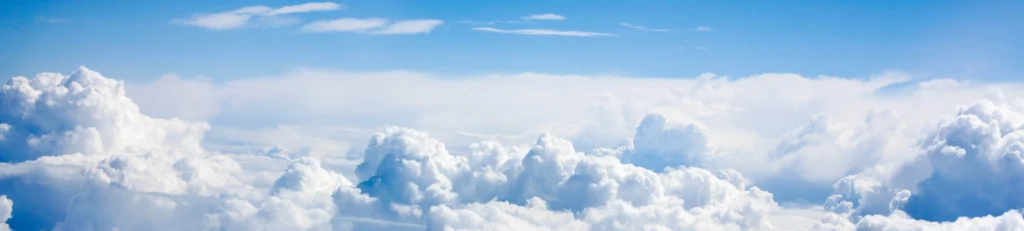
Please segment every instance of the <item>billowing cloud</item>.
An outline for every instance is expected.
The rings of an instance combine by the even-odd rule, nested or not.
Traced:
[[[614,34],[603,33],[597,32],[575,31],[570,31],[547,29],[516,29],[512,30],[487,27],[476,27],[471,29],[473,30],[486,32],[499,33],[509,34],[532,35],[544,35],[563,36],[586,37],[593,37],[618,36]]]
[[[9,201],[0,200],[0,217],[16,230],[146,229],[199,229],[248,230],[266,227],[287,230],[471,229],[520,230],[742,230],[799,227],[828,230],[1011,229],[1021,224],[1017,201],[1020,139],[1024,122],[1018,86],[940,80],[894,85],[906,79],[897,74],[858,80],[832,77],[809,78],[790,74],[769,74],[733,79],[708,74],[694,79],[644,79],[527,74],[445,79],[412,72],[350,73],[306,72],[287,77],[229,81],[211,85],[200,79],[173,79],[128,89],[159,89],[165,86],[195,87],[216,102],[193,118],[210,117],[213,124],[175,118],[173,110],[153,118],[129,96],[140,95],[141,102],[159,103],[158,96],[174,91],[129,92],[124,83],[83,68],[70,75],[40,74],[33,78],[15,77],[0,88],[0,157],[0,189]],[[246,141],[271,146],[263,149],[212,149]],[[815,209],[794,209],[777,203],[781,197],[786,203],[825,202]],[[820,220],[816,226],[788,226],[796,215]],[[254,116],[263,119],[255,133],[237,128]],[[284,125],[289,118],[304,118],[305,125]],[[345,120],[349,125],[330,124],[326,118]],[[948,108],[968,104],[958,112]]]
[[[1019,104],[1006,102],[1000,93],[995,102],[986,100],[962,109],[952,118],[944,121],[922,137],[918,154],[913,159],[900,163],[884,164],[878,168],[844,178],[835,184],[835,194],[826,201],[826,207],[839,214],[845,214],[855,221],[876,222],[862,217],[868,215],[884,215],[901,214],[905,217],[930,221],[952,221],[968,217],[978,217],[1001,214],[1009,210],[1022,208],[1024,203],[1015,197],[1024,191],[1019,185],[1021,172],[1024,168],[1020,153],[1024,145],[1024,112]]]
[[[182,19],[177,19],[172,22],[215,30],[223,30],[241,28],[246,26],[255,24],[260,25],[271,25],[290,24],[296,22],[295,18],[282,17],[289,14],[323,11],[331,11],[340,9],[344,6],[331,2],[312,2],[302,4],[285,6],[278,8],[273,8],[265,6],[247,6],[235,10],[216,13],[206,13],[196,14],[188,18]]]

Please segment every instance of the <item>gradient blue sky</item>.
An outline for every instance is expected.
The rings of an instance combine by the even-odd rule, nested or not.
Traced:
[[[541,72],[561,74],[610,74],[649,77],[692,77],[704,72],[736,76],[773,72],[862,77],[888,70],[898,70],[929,78],[947,78],[998,80],[1024,78],[1024,18],[1024,1],[906,1],[879,3],[867,1],[787,1],[781,2],[689,1],[335,1],[345,6],[342,10],[294,14],[301,21],[293,25],[215,31],[171,22],[200,13],[214,13],[255,5],[275,7],[305,3],[300,1],[0,1],[0,75],[6,77],[44,72],[69,72],[81,64],[100,71],[111,77],[129,80],[151,80],[169,72],[187,76],[204,75],[216,81],[279,74],[303,67],[364,71],[401,69],[455,75],[502,72]],[[355,33],[303,33],[299,28],[304,24],[318,20],[368,17],[443,20],[444,24],[425,34],[401,35],[375,35]],[[473,26],[459,21],[518,20],[525,15],[551,13],[566,16],[566,20],[487,25],[498,29],[547,29],[597,32],[619,35],[610,37],[534,36],[474,31]],[[672,30],[667,32],[644,31],[625,27],[620,22]],[[693,31],[698,26],[712,27],[712,32]]]

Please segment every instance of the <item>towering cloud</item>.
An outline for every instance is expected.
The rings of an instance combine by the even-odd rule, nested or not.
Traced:
[[[952,227],[1021,227],[1020,214],[1012,210],[1024,207],[1024,203],[1017,195],[1024,193],[1023,183],[1024,160],[1020,154],[1024,149],[1024,114],[1020,106],[1003,102],[998,104],[987,100],[962,109],[951,119],[943,122],[930,133],[923,137],[920,146],[921,153],[914,159],[903,164],[880,168],[845,178],[835,184],[836,193],[826,203],[826,207],[839,214],[848,214],[852,220],[863,226],[878,227],[897,227],[912,224],[939,227],[939,224],[913,221],[892,221],[897,218],[949,222],[941,225],[947,228]],[[963,217],[980,217],[1004,214],[998,218],[967,219]],[[890,217],[869,216],[876,214]]]

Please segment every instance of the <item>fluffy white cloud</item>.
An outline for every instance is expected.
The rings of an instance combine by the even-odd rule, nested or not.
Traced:
[[[9,199],[6,195],[0,195],[0,231],[10,231],[11,229],[7,222],[12,216],[13,205],[13,201]]]
[[[341,9],[342,5],[331,2],[313,2],[296,5],[285,6],[278,8],[272,8],[265,6],[247,6],[235,10],[216,13],[209,13],[197,14],[185,19],[177,19],[172,22],[193,26],[201,27],[213,30],[223,30],[240,28],[255,23],[261,25],[271,25],[290,24],[296,22],[296,19],[281,16],[290,14],[323,11],[331,11]]]
[[[169,86],[210,86],[195,90],[215,99],[202,115],[216,122],[208,135],[206,123],[149,117],[128,96],[153,99],[173,91],[125,92],[124,84],[83,68],[70,76],[44,73],[34,78],[15,77],[1,88],[0,141],[4,159],[0,166],[0,188],[15,205],[7,224],[16,229],[139,229],[143,228],[252,230],[262,227],[292,230],[396,229],[707,230],[740,230],[797,227],[773,224],[786,221],[775,214],[796,214],[775,204],[781,194],[825,203],[826,213],[814,229],[927,229],[1011,229],[1020,223],[1015,196],[1023,119],[1017,85],[975,84],[946,80],[901,83],[903,76],[885,75],[863,80],[772,73],[737,79],[708,75],[693,79],[644,79],[526,74],[444,79],[412,72],[352,73],[306,72],[283,78],[247,79],[210,85],[202,80],[179,79],[142,85],[146,90]],[[991,99],[945,118],[951,107],[981,98]],[[418,128],[387,128],[367,141],[368,133],[387,123]],[[365,145],[355,161],[346,159],[344,150]],[[248,118],[273,125],[243,130]],[[244,143],[235,152],[220,152],[206,149]],[[836,180],[833,197],[808,192],[830,187]],[[282,125],[296,120],[309,121],[304,125]],[[936,201],[960,201],[945,207]],[[331,124],[332,118],[351,125]],[[175,117],[173,109],[160,117]]]
[[[166,149],[172,147],[194,152],[199,151],[201,140],[209,125],[175,119],[154,119],[140,113],[136,104],[125,95],[124,82],[105,78],[98,73],[81,68],[69,76],[53,73],[42,73],[32,79],[16,77],[0,88],[0,107],[4,108],[0,115],[0,162],[18,162],[36,159],[41,156],[81,153],[87,155],[101,155],[128,152],[136,153]]]
[[[301,31],[312,32],[358,32],[362,33],[386,35],[401,34],[417,34],[428,33],[438,26],[444,23],[442,20],[428,19],[406,20],[391,22],[387,19],[379,18],[367,18],[363,19],[349,18],[343,18],[341,19],[316,21],[303,26]]]
[[[1024,188],[1019,187],[1024,166],[1021,153],[1024,148],[1024,112],[1020,103],[1009,103],[998,93],[994,102],[988,100],[960,109],[956,116],[943,122],[922,137],[919,149],[920,154],[902,163],[884,165],[874,170],[850,176],[836,183],[835,193],[825,204],[837,213],[848,214],[855,221],[866,215],[879,214],[883,215],[900,214],[916,219],[932,221],[951,221],[969,217],[979,217],[998,214],[1023,207],[1024,203],[1015,196],[1024,192]]]
[[[522,17],[522,19],[527,20],[563,20],[567,19],[564,16],[550,13],[546,13],[544,14],[535,14]]]
[[[575,31],[570,31],[547,29],[516,29],[512,30],[487,27],[476,27],[471,29],[473,30],[486,32],[499,33],[509,34],[532,35],[546,35],[563,36],[586,37],[593,37],[618,36],[614,34],[603,33],[597,32]]]
[[[358,187],[364,192],[381,200],[382,206],[399,215],[416,216],[426,213],[429,228],[480,229],[603,229],[616,230],[641,228],[698,229],[713,227],[725,227],[749,229],[770,227],[765,217],[776,205],[770,194],[748,185],[746,180],[736,171],[712,171],[696,168],[670,168],[661,173],[623,163],[613,156],[595,156],[576,152],[570,142],[543,134],[528,151],[517,148],[508,149],[496,143],[482,143],[472,146],[477,150],[465,155],[450,154],[443,144],[422,133],[406,129],[392,128],[372,139],[363,162],[356,170],[362,182]],[[553,210],[535,215],[531,210]],[[573,213],[556,211],[571,211],[583,215],[574,219]],[[542,214],[551,214],[554,218]]]

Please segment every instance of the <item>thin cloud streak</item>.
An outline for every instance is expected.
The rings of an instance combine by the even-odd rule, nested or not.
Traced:
[[[613,34],[603,33],[597,32],[575,31],[565,31],[546,29],[522,29],[512,30],[500,29],[488,27],[477,27],[471,29],[473,30],[487,32],[509,34],[532,35],[544,35],[563,36],[586,37],[596,37],[617,36],[619,35]]]

